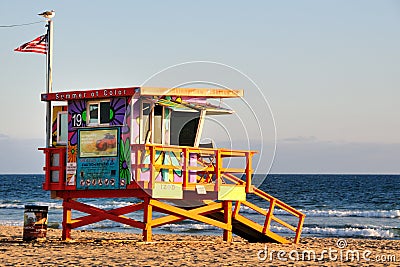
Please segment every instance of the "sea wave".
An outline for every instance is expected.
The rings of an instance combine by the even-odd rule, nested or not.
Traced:
[[[41,202],[36,202],[32,203],[26,202],[28,203],[13,202],[11,203],[0,203],[0,209],[24,209],[25,207],[25,205],[31,205],[48,206],[49,208],[50,209],[62,209],[62,204],[60,203]]]
[[[313,209],[309,210],[305,209],[299,209],[300,212],[304,213],[308,217],[355,217],[378,218],[400,218],[400,210],[319,210]],[[240,213],[255,214],[259,214],[259,213],[246,206],[242,205],[240,209]],[[274,212],[275,215],[290,215],[289,213],[281,209],[275,209]]]
[[[22,220],[20,221],[5,220],[1,220],[0,218],[0,225],[9,226],[23,226],[23,222]]]
[[[188,223],[184,224],[171,224],[160,226],[159,229],[167,232],[178,233],[183,233],[188,232],[192,233],[206,231],[213,231],[218,230],[218,228],[214,226],[205,224],[195,223]]]
[[[343,228],[325,227],[303,227],[302,235],[317,236],[315,235],[326,237],[347,237],[378,238],[391,238],[400,237],[390,230],[381,229],[377,228],[367,228],[347,227]],[[271,226],[271,231],[279,233],[289,233],[288,229],[280,226]]]
[[[0,209],[24,209],[25,205],[31,205],[48,206],[50,210],[51,209],[62,209],[62,201],[56,202],[33,202],[35,203],[28,202],[24,203],[18,202],[20,201],[16,202],[2,201],[4,202],[0,202]],[[83,203],[94,206],[101,209],[113,209],[130,205],[135,204],[135,202],[112,201],[104,203],[89,202]]]
[[[378,229],[374,229],[368,228],[369,229],[355,228],[352,227],[339,229],[333,228],[322,228],[318,227],[312,228],[305,227],[304,229],[303,227],[303,233],[306,234],[314,235],[316,234],[326,236],[339,237],[337,236],[344,237],[373,237],[388,238],[392,238],[396,235],[389,230]]]
[[[313,209],[315,210],[300,210],[306,214],[306,216],[313,217],[356,217],[379,218],[399,218],[400,216],[400,210],[317,210]]]

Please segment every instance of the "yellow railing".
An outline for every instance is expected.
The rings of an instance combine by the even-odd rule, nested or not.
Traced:
[[[215,184],[215,189],[217,192],[222,182],[222,175],[227,174],[236,173],[245,174],[246,188],[246,192],[250,192],[251,188],[251,179],[253,171],[251,167],[252,165],[252,156],[256,153],[255,151],[233,150],[218,148],[201,148],[181,146],[177,146],[150,144],[133,144],[130,149],[134,159],[132,162],[132,170],[134,171],[136,183],[142,181],[141,174],[143,168],[149,169],[150,173],[149,185],[148,188],[153,188],[155,181],[160,170],[178,170],[182,171],[182,180],[183,188],[187,188],[199,183],[190,183],[189,178],[190,173],[213,175],[215,180],[211,182]],[[179,156],[179,164],[164,164],[156,163],[156,156],[158,152],[172,152]],[[245,168],[231,168],[223,165],[223,158],[238,157],[244,159]],[[198,158],[207,156],[214,159],[213,164],[208,165],[198,164]],[[191,161],[190,158],[195,155],[195,160]],[[147,163],[144,162],[145,156]]]
[[[266,217],[265,218],[264,224],[262,227],[262,231],[265,235],[265,233],[270,230],[271,221],[274,221],[287,228],[295,233],[294,242],[296,244],[299,242],[305,217],[306,215],[287,204],[276,198],[253,186],[252,193],[255,195],[269,202],[269,207],[268,211],[261,208],[250,202],[246,201],[237,201],[233,214],[234,218],[242,215],[239,214],[241,204]],[[280,219],[274,215],[275,207],[279,208],[294,216],[298,218],[298,221],[296,227]],[[239,184],[245,183],[240,179],[233,175],[229,175],[224,175],[224,178],[235,182]],[[257,223],[251,221],[255,224]]]

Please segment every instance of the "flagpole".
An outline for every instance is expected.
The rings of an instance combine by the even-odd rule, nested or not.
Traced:
[[[47,65],[47,74],[46,89],[46,93],[48,94],[52,92],[52,69],[53,37],[53,21],[50,19],[48,19],[48,25],[47,23],[48,30],[47,39],[48,37]],[[52,142],[51,141],[52,130],[51,123],[51,101],[47,101],[46,104],[46,147],[48,148],[50,147]]]

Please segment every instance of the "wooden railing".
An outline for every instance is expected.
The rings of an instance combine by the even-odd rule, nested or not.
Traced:
[[[252,156],[256,153],[255,151],[233,150],[218,148],[201,148],[181,146],[172,146],[152,144],[133,144],[131,147],[132,159],[132,168],[136,182],[142,181],[141,174],[143,168],[150,170],[150,178],[147,180],[149,184],[148,188],[153,188],[154,183],[160,170],[178,170],[182,171],[182,180],[183,188],[194,186],[198,182],[190,182],[189,178],[190,174],[196,175],[201,174],[206,174],[214,176],[215,190],[217,191],[222,182],[222,175],[236,173],[245,174],[246,188],[246,192],[251,192],[252,162]],[[179,164],[163,164],[157,163],[156,155],[164,152],[172,152],[179,157]],[[223,158],[240,157],[244,159],[244,168],[232,168],[223,165]],[[198,159],[202,157],[212,157],[214,161],[212,164],[198,164]],[[145,164],[145,156],[147,162]]]
[[[215,177],[215,181],[210,181],[210,183],[215,183],[215,191],[219,190],[219,185],[223,183],[230,183],[240,185],[244,185],[246,189],[246,193],[251,193],[269,203],[269,209],[266,210],[248,201],[237,201],[232,216],[239,220],[244,218],[246,223],[250,224],[255,229],[257,229],[264,234],[271,232],[270,227],[272,220],[295,233],[294,240],[294,244],[299,242],[304,221],[305,215],[289,205],[253,186],[251,178],[253,171],[251,167],[252,157],[256,152],[252,151],[231,150],[216,148],[200,148],[176,146],[170,146],[150,144],[145,144],[138,145],[132,145],[132,152],[134,160],[132,168],[135,172],[135,178],[137,182],[141,182],[141,168],[148,168],[150,171],[150,178],[148,181],[148,188],[153,188],[157,173],[162,169],[167,170],[181,170],[183,173],[183,189],[199,183],[189,183],[189,173],[194,172],[198,174],[206,173]],[[170,164],[168,165],[156,163],[156,154],[162,152],[173,152],[180,156],[180,160],[179,164]],[[244,205],[265,217],[264,224],[260,225],[255,222],[250,220],[239,214],[241,205]],[[245,168],[232,168],[224,167],[222,159],[227,157],[241,157],[245,159]],[[274,215],[275,208],[279,208],[298,218],[297,226],[293,226]],[[216,161],[212,164],[207,164],[199,158],[206,155],[213,156]],[[191,155],[197,155],[196,164],[190,162]],[[242,180],[234,175],[234,173],[240,174],[244,174]],[[143,163],[144,155],[148,156],[148,163]]]
[[[233,214],[233,218],[243,216],[239,214],[240,210],[240,206],[241,204],[266,217],[265,218],[264,224],[262,227],[262,231],[264,234],[268,231],[270,231],[270,226],[272,221],[276,222],[295,233],[294,240],[294,244],[299,242],[305,217],[306,215],[287,204],[276,198],[253,186],[252,193],[260,198],[269,202],[269,207],[268,211],[259,207],[256,205],[248,201],[237,201]],[[298,218],[298,221],[296,227],[282,220],[274,215],[274,212],[276,207],[281,209],[294,216]],[[224,175],[224,178],[236,182],[240,184],[245,182],[233,175]],[[252,223],[256,224],[255,222],[251,221]]]
[[[45,166],[43,169],[45,172],[45,181],[43,184],[43,190],[64,190],[66,186],[66,176],[65,178],[66,172],[66,147],[54,147],[50,148],[38,148],[43,151],[45,155]]]

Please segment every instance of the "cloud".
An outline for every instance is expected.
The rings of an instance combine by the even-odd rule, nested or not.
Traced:
[[[10,137],[8,135],[0,133],[0,139],[7,139]]]

